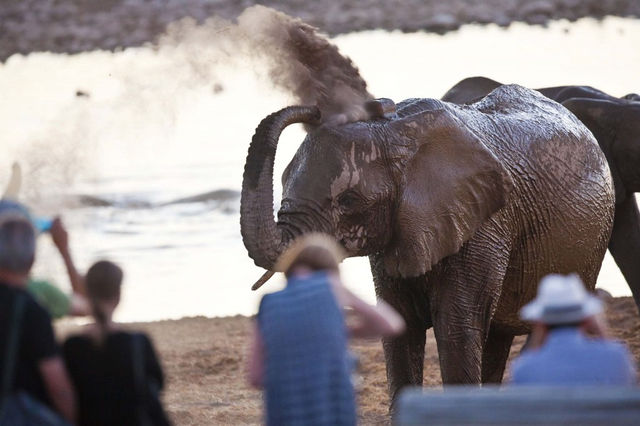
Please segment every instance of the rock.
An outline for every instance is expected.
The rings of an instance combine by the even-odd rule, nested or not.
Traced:
[[[455,15],[447,13],[438,13],[431,18],[426,25],[425,29],[435,32],[439,34],[443,34],[449,31],[455,30],[460,27],[460,23]]]
[[[528,15],[524,17],[524,21],[532,25],[540,25],[544,26],[548,23],[549,19],[549,16],[542,14],[534,14],[532,15]]]
[[[526,19],[533,16],[545,16],[549,18],[553,16],[556,9],[554,5],[551,1],[543,0],[539,0],[528,3],[520,9],[520,15]]]
[[[614,298],[613,297],[609,291],[599,288],[598,287],[595,291],[597,297],[602,301],[606,303],[612,300]]]
[[[167,25],[190,16],[199,24],[214,16],[234,20],[245,8],[259,3],[302,18],[322,31],[332,35],[354,31],[377,28],[389,30],[417,31],[424,30],[442,33],[454,30],[467,23],[494,23],[507,27],[514,19],[543,25],[551,19],[563,18],[572,21],[585,16],[601,17],[606,15],[627,16],[640,16],[640,0],[492,0],[483,3],[466,0],[370,0],[358,2],[347,0],[320,0],[313,2],[301,0],[263,1],[250,0],[11,0],[1,0],[0,5],[0,63],[15,53],[29,53],[34,51],[73,52],[101,49],[119,49],[154,41],[164,32]]]

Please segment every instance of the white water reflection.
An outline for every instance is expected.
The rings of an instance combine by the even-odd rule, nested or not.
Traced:
[[[71,228],[72,247],[81,269],[103,256],[121,263],[126,271],[126,290],[118,318],[128,321],[173,318],[189,315],[226,315],[255,313],[260,295],[283,285],[280,278],[271,281],[263,291],[251,293],[248,288],[262,273],[247,256],[239,234],[238,200],[216,200],[159,207],[162,202],[222,188],[239,190],[247,147],[256,126],[264,116],[291,103],[287,95],[276,91],[247,66],[225,69],[216,64],[216,76],[226,76],[215,82],[197,77],[174,52],[141,47],[116,53],[96,52],[74,55],[33,54],[26,57],[13,57],[0,68],[0,138],[4,153],[0,161],[0,186],[7,178],[10,162],[18,158],[26,168],[25,190],[39,211],[46,213],[62,212]],[[640,90],[637,74],[640,63],[640,20],[608,18],[602,24],[586,18],[575,23],[557,22],[546,29],[515,24],[506,30],[493,26],[464,26],[460,31],[443,36],[376,31],[339,36],[333,40],[358,66],[373,95],[400,100],[410,97],[439,97],[460,79],[477,74],[534,87],[568,84],[589,84],[617,96]],[[374,293],[367,260],[359,257],[345,262],[344,275],[348,285],[372,302]],[[62,264],[44,235],[35,274],[52,276],[67,288]],[[275,172],[279,177],[304,135],[299,127],[285,130],[279,148]],[[630,293],[611,258],[607,256],[598,284],[618,296]],[[116,201],[115,206],[72,208],[59,198],[45,196],[59,193],[88,194]],[[213,84],[221,84],[224,90],[217,93]],[[75,96],[79,89],[90,96]]]

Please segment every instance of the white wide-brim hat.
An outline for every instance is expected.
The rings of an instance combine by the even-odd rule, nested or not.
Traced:
[[[549,324],[562,324],[575,323],[600,313],[603,309],[603,303],[596,297],[587,292],[581,279],[575,274],[566,275],[552,274],[543,278],[539,284],[537,297],[521,309],[520,314],[521,318],[528,321],[534,321]]]

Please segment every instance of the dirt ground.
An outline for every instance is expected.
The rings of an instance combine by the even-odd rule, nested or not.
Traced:
[[[114,50],[153,42],[170,23],[186,17],[200,23],[214,16],[233,20],[246,8],[256,4],[261,4],[300,18],[330,35],[378,28],[387,30],[445,32],[454,30],[467,23],[495,23],[504,27],[517,20],[541,26],[554,19],[576,20],[583,17],[624,16],[640,16],[640,3],[636,0],[486,0],[480,1],[458,0],[321,0],[310,1],[288,0],[48,0],[1,0],[0,5],[0,63],[14,54],[42,51],[74,53],[99,49]]]
[[[245,381],[244,369],[252,319],[241,316],[220,318],[210,318],[198,317],[148,323],[130,324],[131,329],[146,331],[152,338],[162,362],[167,379],[167,384],[164,394],[165,405],[176,425],[243,425],[260,424],[262,408],[261,392],[250,388]],[[359,341],[351,347],[360,360],[361,385],[358,395],[360,425],[389,424],[387,413],[388,404],[384,358],[380,341]],[[640,361],[640,318],[631,297],[609,299],[607,312],[611,335],[627,344],[635,357],[636,361]],[[435,340],[430,330],[427,337],[424,386],[439,387],[441,383]],[[56,325],[60,338],[71,332],[77,327],[61,322]],[[517,337],[512,347],[511,360],[517,355],[524,341],[524,337]]]

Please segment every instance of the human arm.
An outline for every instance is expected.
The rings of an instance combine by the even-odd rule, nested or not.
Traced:
[[[78,294],[86,298],[86,290],[84,282],[84,278],[77,270],[70,253],[68,241],[68,234],[59,216],[53,220],[50,232],[51,236],[54,243],[62,257],[68,274],[72,289],[74,294]]]
[[[524,350],[528,351],[531,350],[535,350],[541,348],[544,344],[547,338],[548,334],[548,329],[546,325],[539,322],[537,322],[532,325],[532,331],[527,340],[525,346]]]
[[[257,322],[253,325],[253,333],[248,360],[247,371],[248,380],[251,385],[256,388],[263,388],[264,364],[264,346]]]
[[[69,305],[68,315],[73,316],[87,316],[91,315],[91,307],[87,298],[78,294],[74,293],[69,296],[70,300]]]
[[[47,358],[39,361],[38,366],[41,375],[46,389],[55,409],[66,419],[73,424],[75,424],[76,418],[76,413],[75,394],[68,375],[61,358],[58,356]]]
[[[366,302],[354,294],[343,285],[337,276],[331,274],[330,279],[331,285],[339,304],[346,308],[350,308],[355,317],[355,322],[348,325],[349,334],[353,337],[365,338],[369,337],[390,336],[401,334],[405,328],[405,322],[401,315],[397,312],[388,304],[382,300],[378,300],[377,305],[372,305]]]

